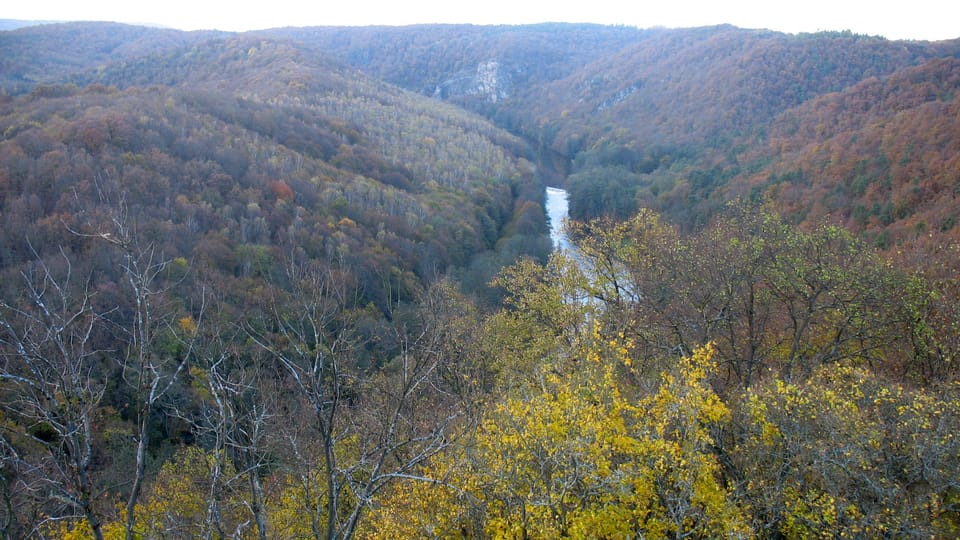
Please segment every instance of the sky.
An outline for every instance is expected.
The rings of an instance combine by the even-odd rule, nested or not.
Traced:
[[[671,28],[731,24],[744,28],[764,28],[791,33],[831,30],[850,30],[856,33],[883,36],[890,39],[931,40],[960,38],[960,0],[794,0],[787,2],[772,0],[569,0],[535,1],[513,0],[274,0],[251,2],[240,0],[171,0],[155,1],[123,0],[23,0],[7,2],[0,10],[0,18],[35,20],[97,20],[160,25],[185,30],[210,29],[241,31],[287,26],[336,25],[400,25],[428,23],[517,24],[545,22],[587,22],[633,26],[644,28],[659,26]]]

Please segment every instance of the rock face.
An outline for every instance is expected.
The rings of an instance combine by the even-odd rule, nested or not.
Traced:
[[[637,82],[619,91],[614,95],[598,105],[595,110],[597,112],[601,112],[610,108],[624,101],[642,86],[642,82]]]
[[[489,60],[480,63],[472,70],[464,70],[437,85],[433,96],[444,99],[465,96],[475,97],[491,103],[496,103],[511,96],[513,83],[510,71],[503,66],[499,61]]]

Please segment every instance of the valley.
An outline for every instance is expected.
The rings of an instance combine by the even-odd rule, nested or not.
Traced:
[[[960,41],[897,41],[846,32],[795,34],[722,26],[676,29],[553,23],[521,26],[444,25],[282,28],[248,32],[189,32],[106,23],[29,24],[0,34],[0,535],[6,538],[782,538],[843,537],[952,538],[960,534],[960,369],[960,205]]]

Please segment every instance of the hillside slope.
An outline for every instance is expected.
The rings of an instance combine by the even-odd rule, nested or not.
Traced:
[[[12,272],[32,256],[28,241],[44,253],[62,241],[83,245],[79,238],[71,239],[63,224],[108,210],[121,194],[144,234],[161,241],[166,255],[207,261],[213,270],[232,276],[250,275],[249,249],[273,251],[290,242],[312,258],[343,252],[372,300],[388,302],[386,288],[406,297],[447,268],[466,266],[474,256],[494,248],[513,219],[517,194],[537,198],[531,166],[515,154],[523,144],[485,121],[453,107],[405,92],[328,61],[303,54],[288,44],[241,37],[230,37],[99,69],[72,79],[84,85],[42,86],[0,105],[0,202],[4,209],[3,266]],[[533,245],[543,230],[525,230]]]
[[[755,146],[784,138],[784,123],[798,123],[807,114],[824,116],[815,103],[864,84],[931,76],[931,61],[960,56],[960,41],[904,42],[843,32],[793,35],[725,26],[669,30],[566,24],[547,24],[516,27],[456,25],[349,28],[322,27],[273,29],[206,43],[193,34],[169,37],[146,49],[140,36],[149,30],[122,27],[106,36],[106,26],[52,25],[3,34],[14,58],[29,50],[19,32],[48,44],[35,50],[39,63],[62,64],[54,52],[68,49],[75,33],[88,29],[89,46],[78,48],[66,69],[55,69],[48,76],[84,85],[96,82],[123,88],[133,85],[187,86],[256,102],[305,107],[355,127],[394,164],[449,185],[470,144],[450,143],[447,154],[439,155],[430,141],[450,140],[435,117],[455,118],[456,129],[476,134],[531,160],[546,181],[570,187],[572,216],[582,219],[606,213],[623,217],[642,206],[658,209],[689,230],[700,227],[731,198],[760,195],[756,174],[779,174],[797,169],[790,155],[757,157]],[[928,210],[902,208],[935,204],[931,198],[896,193],[891,200],[821,199],[844,189],[839,174],[806,166],[807,174],[817,175],[815,190],[793,191],[793,213],[803,206],[813,219],[829,213],[857,231],[867,230],[883,244],[905,237],[893,222]],[[442,114],[436,101],[415,100],[392,85],[478,111],[514,136],[448,108]],[[808,129],[790,133],[791,147],[821,146],[823,133]],[[951,223],[943,210],[929,209],[935,223],[905,225],[936,233]],[[895,163],[917,170],[927,167],[921,153],[899,154]],[[896,141],[911,136],[908,124],[887,124],[885,138]],[[898,175],[879,156],[860,156],[874,163],[874,176]],[[420,112],[410,127],[389,111],[397,105]],[[122,62],[102,65],[99,51],[115,51]],[[935,98],[945,106],[952,94],[945,89]],[[21,65],[7,77],[28,77]],[[884,107],[896,107],[896,93]],[[423,136],[406,136],[412,128]]]
[[[954,240],[960,239],[955,224],[959,216],[956,199],[960,187],[960,60],[946,57],[900,71],[888,77],[867,79],[844,91],[822,96],[779,116],[773,123],[765,146],[756,146],[754,158],[760,170],[739,176],[730,183],[730,195],[762,196],[774,202],[785,215],[793,216],[799,223],[838,222],[855,232],[866,232],[881,247],[928,237],[932,233],[945,233]]]
[[[135,26],[104,22],[79,22],[30,26],[8,31],[0,31],[0,93],[14,94],[29,91],[35,84],[63,82],[69,76],[78,72],[141,57],[151,53],[197,43],[223,36],[224,32],[208,31],[183,32],[178,30]]]
[[[777,128],[776,118],[796,109],[802,117],[805,105],[823,96],[842,92],[868,80],[885,80],[939,58],[953,58],[960,54],[960,41],[906,42],[842,32],[794,35],[724,26],[672,30],[660,29],[643,30],[582,25],[542,25],[521,27],[428,26],[399,28],[322,28],[280,29],[267,32],[302,42],[370,74],[424,94],[436,96],[479,111],[524,138],[537,150],[536,162],[550,181],[571,186],[573,216],[583,218],[606,213],[627,213],[643,205],[667,212],[673,219],[691,229],[702,225],[727,198],[742,195],[740,188],[723,189],[727,181],[750,172],[744,168],[749,158],[737,157]],[[610,207],[620,201],[621,211]]]

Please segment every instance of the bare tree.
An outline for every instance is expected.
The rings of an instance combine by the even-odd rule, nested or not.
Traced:
[[[146,472],[147,451],[150,444],[150,424],[152,415],[186,367],[193,339],[187,339],[188,346],[176,356],[170,356],[156,350],[156,340],[163,331],[174,328],[175,315],[162,303],[165,292],[160,279],[168,264],[155,250],[153,245],[139,250],[125,240],[120,244],[124,251],[124,273],[131,290],[134,310],[132,319],[124,331],[128,339],[128,345],[122,367],[125,381],[133,391],[136,419],[136,463],[126,507],[126,539],[131,540],[135,539],[136,505],[141,493]]]
[[[192,353],[195,332],[178,327],[175,310],[168,302],[169,285],[166,279],[170,262],[152,243],[140,244],[122,193],[101,232],[91,234],[71,231],[81,236],[101,238],[119,250],[123,279],[129,287],[130,310],[115,322],[126,345],[122,354],[118,355],[124,381],[132,391],[135,432],[135,465],[125,509],[126,540],[133,540],[136,534],[136,506],[141,494],[146,474],[147,451],[150,445],[150,422],[162,399],[169,393],[184,370]],[[183,344],[178,353],[170,354],[158,350],[157,341],[163,335],[173,335]],[[202,314],[202,305],[198,311]]]
[[[313,501],[311,510],[313,534],[316,538],[339,539],[352,538],[364,511],[383,488],[398,480],[429,480],[418,476],[418,467],[449,444],[465,408],[448,380],[451,349],[443,348],[444,334],[440,318],[421,318],[413,311],[393,319],[393,344],[378,343],[377,351],[390,351],[390,357],[373,358],[367,367],[358,362],[366,346],[359,322],[358,298],[338,270],[310,264],[288,266],[291,287],[288,304],[275,303],[270,319],[247,325],[249,334],[275,361],[313,417],[310,444],[291,431],[288,436],[306,496]],[[315,441],[320,453],[315,463],[309,451]],[[313,480],[318,470],[322,486]]]
[[[224,444],[232,458],[239,477],[246,477],[249,495],[244,500],[256,526],[258,538],[267,540],[267,527],[265,496],[261,478],[267,464],[264,451],[269,421],[273,414],[269,400],[264,397],[266,382],[262,380],[257,366],[239,367],[234,370],[223,369],[220,365],[215,365],[209,372],[209,385],[211,392],[218,401],[218,407],[224,411],[223,420]]]
[[[212,538],[216,532],[221,538],[226,537],[225,526],[232,525],[234,537],[240,537],[243,530],[251,526],[250,519],[225,523],[221,502],[232,497],[242,502],[252,519],[258,538],[267,539],[267,522],[262,478],[266,464],[266,439],[273,409],[267,390],[270,384],[262,376],[258,360],[239,354],[229,341],[216,336],[198,356],[198,369],[195,373],[196,383],[203,388],[201,401],[196,411],[178,411],[192,426],[199,443],[212,454],[207,502],[207,518],[204,538]],[[245,490],[246,496],[238,495]]]
[[[324,508],[315,508],[312,519],[315,537],[340,538],[340,496],[345,486],[339,473],[338,457],[335,450],[347,434],[341,428],[338,421],[345,403],[347,391],[353,381],[346,364],[354,344],[348,328],[339,324],[347,306],[347,290],[342,279],[331,271],[312,266],[291,264],[288,268],[288,275],[293,285],[292,296],[296,308],[290,312],[278,305],[273,307],[276,332],[269,333],[263,329],[248,325],[248,331],[252,339],[275,359],[291,378],[299,396],[307,402],[314,415],[315,429],[320,441],[325,483],[325,496],[315,498]],[[298,461],[305,460],[297,445],[298,440],[292,439],[292,444]],[[327,515],[326,523],[321,523],[321,516]]]
[[[466,302],[449,283],[439,282],[422,294],[417,307],[391,313],[392,353],[378,369],[369,373],[359,382],[357,405],[344,420],[362,439],[356,460],[343,470],[353,502],[343,528],[341,538],[350,538],[356,531],[362,514],[373,502],[376,495],[391,483],[399,481],[416,481],[438,483],[437,479],[422,477],[422,466],[457,439],[470,423],[470,415],[474,410],[471,400],[476,391],[475,380],[468,371],[469,363],[464,361],[466,343],[474,327]]]
[[[4,423],[0,435],[4,477],[11,471],[19,471],[17,490],[57,501],[62,509],[49,514],[54,518],[81,517],[90,525],[94,538],[102,539],[101,522],[95,503],[97,496],[93,472],[95,437],[95,413],[104,395],[106,378],[103,353],[94,347],[94,336],[104,326],[104,315],[92,308],[89,282],[75,284],[69,257],[61,250],[62,276],[55,276],[49,265],[39,259],[23,273],[24,295],[17,301],[0,300],[0,379],[3,383],[1,405],[4,413],[13,422]],[[12,525],[8,519],[7,534]]]

